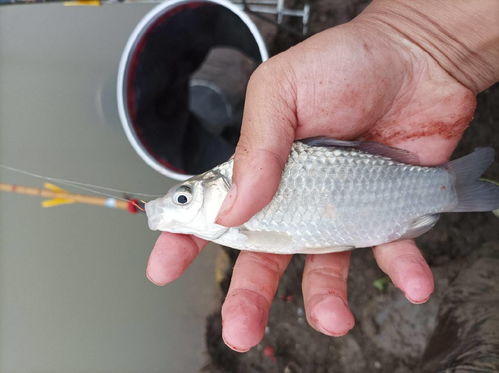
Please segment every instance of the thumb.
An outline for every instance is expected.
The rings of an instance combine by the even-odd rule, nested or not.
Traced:
[[[276,191],[295,136],[296,119],[294,82],[290,77],[290,68],[281,59],[274,57],[258,67],[252,75],[248,84],[240,139],[235,151],[232,184],[230,191],[222,205],[216,223],[226,226],[237,226],[243,224],[270,202]]]

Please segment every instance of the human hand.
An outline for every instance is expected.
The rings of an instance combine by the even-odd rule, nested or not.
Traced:
[[[274,195],[292,143],[296,139],[318,136],[327,136],[339,139],[368,139],[405,149],[418,155],[421,165],[443,164],[450,156],[471,119],[475,106],[476,87],[457,81],[432,55],[375,17],[370,17],[368,12],[366,16],[319,34],[262,64],[253,75],[248,86],[241,137],[235,154],[233,186],[221,210],[218,223],[229,226],[239,226],[266,205]],[[222,309],[224,341],[234,350],[245,351],[257,344],[263,336],[269,309],[281,275],[289,262],[291,256],[245,252],[241,252],[235,266],[229,291]],[[346,334],[354,326],[354,319],[348,307],[346,283],[350,253],[307,255],[302,284],[306,314],[310,325],[322,333],[335,336]],[[426,302],[434,288],[431,271],[413,241],[405,240],[374,247],[375,258],[380,267],[414,304]],[[202,239],[191,236],[162,233],[152,251],[146,275],[153,282],[162,286],[180,276],[206,243]],[[478,89],[486,88],[477,83]]]

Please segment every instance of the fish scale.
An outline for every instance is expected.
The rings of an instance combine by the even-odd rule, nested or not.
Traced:
[[[238,249],[286,254],[291,253],[320,253],[342,251],[358,247],[372,246],[400,239],[417,237],[431,228],[436,222],[440,213],[455,211],[489,211],[499,208],[499,188],[492,184],[480,181],[479,176],[494,160],[494,151],[490,148],[482,148],[464,157],[437,167],[426,167],[409,164],[413,158],[406,152],[374,143],[348,142],[329,139],[310,139],[305,142],[295,142],[283,171],[279,187],[270,203],[241,226],[228,228],[215,223],[218,211],[232,184],[232,159],[203,174],[194,177],[174,187],[162,198],[150,202],[145,205],[150,228],[176,233],[190,234]]]
[[[330,246],[354,245],[358,243],[357,235],[362,234],[362,241],[371,241],[376,245],[398,234],[394,230],[395,222],[403,220],[406,226],[419,216],[441,212],[457,198],[448,192],[444,198],[436,192],[438,184],[450,185],[451,179],[447,173],[440,169],[431,169],[424,167],[410,166],[353,149],[337,149],[310,147],[301,143],[296,143],[283,173],[281,186],[274,200],[245,224],[244,228],[253,231],[282,233],[294,237],[294,245],[303,247],[326,244]],[[304,162],[309,166],[308,177],[314,180],[313,185],[305,185],[301,174]],[[330,207],[330,213],[336,210],[337,218],[319,213],[325,204]]]

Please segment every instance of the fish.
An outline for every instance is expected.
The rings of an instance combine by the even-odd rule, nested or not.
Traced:
[[[488,147],[475,149],[472,153],[439,166],[419,166],[417,156],[407,151],[368,141],[345,141],[327,138],[313,138],[294,142],[282,175],[276,194],[268,204],[245,223],[236,227],[226,227],[215,223],[220,208],[231,186],[233,163],[232,159],[172,187],[165,196],[145,203],[149,229],[182,234],[190,234],[234,249],[281,254],[316,254],[345,251],[365,247],[369,247],[404,239],[416,238],[430,230],[438,221],[440,214],[450,212],[489,211],[499,208],[499,186],[480,180],[481,175],[494,161],[495,149]]]

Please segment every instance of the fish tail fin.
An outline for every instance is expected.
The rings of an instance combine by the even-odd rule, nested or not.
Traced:
[[[499,186],[491,182],[480,180],[481,176],[494,160],[495,152],[493,148],[489,147],[475,149],[472,153],[465,156],[447,163],[446,167],[456,178],[455,186],[458,199],[458,205],[451,212],[493,211],[499,208]]]

